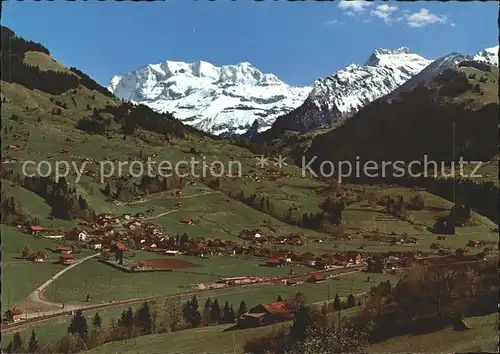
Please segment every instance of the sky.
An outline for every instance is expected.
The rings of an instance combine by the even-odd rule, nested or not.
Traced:
[[[494,2],[419,2],[406,3],[391,1],[326,1],[322,2],[306,1],[291,2],[285,1],[217,0],[171,0],[151,2],[133,2],[97,1],[75,2],[58,0],[54,1],[15,1],[3,2],[2,25],[9,27],[22,37],[41,43],[49,49],[53,57],[67,66],[74,66],[88,74],[101,84],[106,85],[113,75],[126,73],[142,66],[167,60],[191,62],[201,60],[221,65],[249,62],[265,73],[272,73],[290,85],[311,86],[318,77],[323,77],[352,63],[363,64],[375,48],[396,48],[405,46],[428,59],[434,59],[452,52],[471,54],[498,44],[498,4]]]

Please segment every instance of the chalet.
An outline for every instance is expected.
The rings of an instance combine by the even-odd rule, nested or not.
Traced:
[[[325,276],[322,274],[313,274],[308,280],[308,282],[313,283],[317,283],[325,281]]]
[[[249,328],[273,324],[293,319],[295,312],[298,307],[298,303],[295,301],[284,301],[280,302],[261,304],[252,308],[241,316],[239,323],[243,327]]]
[[[269,266],[277,267],[281,267],[285,265],[285,260],[281,259],[283,258],[271,257],[273,258],[268,258],[266,261],[266,265]]]
[[[22,311],[19,309],[14,307],[14,308],[8,310],[4,313],[3,320],[5,322],[15,322],[20,320],[21,319]]]
[[[59,151],[62,153],[71,153],[71,149],[67,148],[65,148]]]
[[[125,220],[130,220],[131,218],[131,214],[125,214],[121,217]]]
[[[43,226],[35,225],[31,225],[28,230],[34,235],[38,235],[38,233],[42,232],[47,231],[47,229],[42,227]]]
[[[67,240],[78,241],[84,241],[86,240],[88,236],[88,232],[85,230],[77,228],[74,228],[68,232],[65,236],[65,237]]]
[[[187,225],[191,225],[193,222],[194,221],[190,218],[184,218],[180,220],[180,223],[187,224]]]
[[[176,250],[169,250],[165,251],[166,256],[167,255],[174,256],[180,255],[180,251]]]
[[[15,151],[19,150],[19,146],[17,145],[9,145],[7,148],[8,150]]]
[[[70,246],[58,246],[55,251],[56,251],[56,253],[68,254],[72,254],[73,252],[73,248]]]
[[[74,258],[72,254],[64,254],[59,257],[59,259],[60,263],[64,265],[69,265],[74,263]]]

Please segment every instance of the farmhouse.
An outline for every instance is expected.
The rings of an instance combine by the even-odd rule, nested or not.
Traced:
[[[70,246],[58,246],[56,249],[56,253],[68,254],[72,254],[73,250],[74,249]]]
[[[78,228],[74,228],[68,232],[65,237],[67,240],[78,241],[84,241],[87,239],[88,235],[87,231]]]
[[[322,274],[313,274],[308,280],[308,282],[313,283],[317,283],[325,281],[325,276]]]
[[[277,323],[293,319],[296,310],[299,304],[295,301],[285,301],[281,302],[277,302],[262,304],[254,307],[240,317],[240,325],[243,327],[249,328]]]
[[[47,230],[47,229],[42,227],[38,225],[33,225],[29,227],[28,231],[32,233],[32,234],[36,236],[37,235],[41,232],[43,232]]]
[[[74,263],[74,258],[72,254],[64,254],[59,257],[59,259],[60,263],[64,265],[69,265]]]
[[[281,259],[283,258],[271,257],[273,258],[268,258],[266,261],[266,265],[271,266],[277,267],[281,267],[285,265],[285,260]]]
[[[190,218],[184,218],[180,220],[180,223],[187,224],[187,225],[191,225],[193,222],[194,221]]]
[[[10,309],[5,312],[3,317],[3,321],[8,322],[12,322],[19,321],[21,318],[22,312],[20,309],[13,307],[15,308]]]

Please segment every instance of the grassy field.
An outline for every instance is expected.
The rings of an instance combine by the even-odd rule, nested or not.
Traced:
[[[429,353],[458,352],[466,353],[479,352],[498,352],[498,314],[490,314],[490,315],[479,317],[471,317],[466,319],[467,324],[472,325],[472,329],[464,331],[457,331],[450,327],[429,334],[415,335],[409,335],[393,338],[370,346],[369,352],[376,353],[392,353],[415,352]]]
[[[120,353],[120,354],[145,352],[150,353],[201,353],[205,352],[218,353],[243,353],[244,343],[249,339],[267,334],[283,325],[277,325],[246,330],[224,331],[228,326],[217,326],[179,332],[140,337],[127,343],[112,342],[90,351],[90,353]],[[372,353],[433,352],[492,352],[497,351],[498,338],[497,327],[498,315],[494,314],[483,317],[467,318],[466,322],[474,327],[470,330],[463,332],[448,328],[429,334],[400,337],[394,338],[384,342],[371,345],[368,350]]]
[[[368,290],[371,286],[376,285],[383,281],[389,280],[394,284],[398,281],[399,277],[392,275],[370,274],[371,282],[366,282],[366,274],[354,273],[336,280],[331,279],[319,284],[302,284],[295,286],[287,286],[279,284],[269,284],[232,288],[214,291],[204,291],[197,295],[201,308],[207,298],[217,298],[222,305],[226,301],[236,309],[243,299],[249,308],[262,303],[275,301],[278,295],[285,299],[292,299],[298,290],[303,293],[309,303],[319,302],[334,297],[337,293],[341,296],[346,296],[351,293],[357,293]],[[54,321],[49,321],[25,327],[20,333],[24,336],[29,336],[33,327],[40,341],[47,343],[53,343],[64,335],[70,319],[69,317],[59,318]],[[122,310],[128,309],[129,305],[98,310],[83,311],[88,322],[97,311],[101,315],[104,325],[108,326],[111,319],[117,319]],[[185,301],[192,296],[180,295],[181,301]],[[6,333],[6,340],[12,337],[13,333]],[[139,305],[132,305],[133,310],[137,309]],[[158,305],[161,306],[163,300],[158,300]],[[247,335],[242,331],[237,331],[242,335]],[[253,334],[253,329],[248,332]]]
[[[63,265],[52,263],[58,260],[58,256],[50,251],[61,243],[49,239],[39,238],[21,232],[13,228],[2,226],[2,312],[3,312],[15,305],[25,310],[24,301],[26,297],[40,285],[54,274],[65,268]],[[35,251],[42,250],[47,254],[48,258],[44,263],[34,263],[21,258],[21,253],[25,245]],[[85,256],[92,253],[87,250],[83,250],[81,254],[75,254],[76,258]]]

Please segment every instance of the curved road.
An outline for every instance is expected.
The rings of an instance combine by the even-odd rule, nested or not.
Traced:
[[[29,300],[51,306],[57,306],[62,307],[62,304],[55,303],[46,301],[40,298],[40,293],[46,289],[50,285],[58,278],[66,272],[75,267],[90,259],[94,258],[100,255],[100,253],[97,253],[81,259],[70,265],[54,275],[50,279],[46,281],[28,296]],[[36,317],[41,316],[45,316],[56,313],[76,309],[71,306],[63,310],[64,309],[49,311],[32,313],[28,313],[22,316],[27,319]]]

